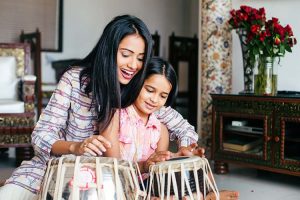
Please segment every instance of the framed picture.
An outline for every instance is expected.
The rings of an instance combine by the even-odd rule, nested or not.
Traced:
[[[63,0],[25,0],[21,1],[17,0],[2,0],[0,3],[0,25],[1,29],[0,34],[0,42],[10,43],[14,43],[20,41],[20,35],[23,30],[25,34],[26,33],[34,32],[38,29],[41,33],[41,45],[42,51],[53,52],[62,52],[63,34]]]

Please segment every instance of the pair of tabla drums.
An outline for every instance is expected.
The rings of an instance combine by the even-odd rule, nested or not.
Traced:
[[[103,157],[91,157],[66,155],[49,161],[42,188],[38,198],[41,200],[112,200],[150,199],[153,197],[159,197],[159,199],[182,199],[184,195],[186,198],[198,200],[203,198],[209,189],[214,191],[218,200],[218,192],[214,181],[209,175],[211,172],[207,160],[199,157],[181,157],[158,163],[150,167],[150,176],[147,182],[147,187],[144,191],[141,183],[143,181],[139,180],[140,174],[137,164],[126,161],[113,158]]]

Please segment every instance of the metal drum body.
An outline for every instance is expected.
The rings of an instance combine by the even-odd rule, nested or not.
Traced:
[[[54,159],[49,161],[41,192],[39,195],[39,200],[95,200],[99,199],[104,200],[139,199],[143,199],[145,195],[140,189],[139,186],[136,167],[133,166],[131,162],[105,157],[91,157],[69,155]]]
[[[150,177],[149,181],[147,185],[147,199],[149,199],[153,196],[160,197],[160,199],[168,199],[175,196],[175,199],[183,199],[183,197],[189,197],[189,199],[194,199],[198,200],[202,199],[209,191],[213,191],[216,194],[217,200],[219,195],[216,185],[211,174],[211,170],[208,163],[207,159],[196,156],[190,157],[180,157],[176,158],[166,161],[155,164],[150,167]]]

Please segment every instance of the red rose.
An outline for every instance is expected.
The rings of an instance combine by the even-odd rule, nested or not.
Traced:
[[[266,36],[269,37],[271,36],[271,33],[269,29],[266,29],[265,33],[266,31]]]
[[[265,31],[263,31],[260,35],[260,39],[259,37],[260,41],[262,41],[262,43],[265,39],[267,35]]]
[[[284,38],[285,36],[285,32],[283,27],[281,25],[280,28],[279,26],[277,30],[280,35],[281,38]]]
[[[288,33],[288,36],[293,36],[293,32],[289,24],[285,26],[287,27],[284,28],[284,31]]]
[[[259,11],[260,15],[265,15],[265,8],[263,7],[258,9],[260,10]]]
[[[240,12],[238,17],[240,17],[238,18],[242,21],[247,21],[248,17],[248,15]]]
[[[243,10],[248,14],[251,12],[252,8],[248,6],[243,5],[239,7],[242,9],[240,10]]]
[[[279,22],[278,18],[272,17],[272,21],[274,24],[278,24]]]
[[[251,28],[251,32],[256,34],[259,33],[260,30],[260,26],[258,25],[252,25]]]
[[[289,38],[288,40],[288,44],[291,48],[292,46],[293,48],[294,42],[292,38]]]
[[[248,33],[250,34],[247,35],[247,39],[246,43],[249,43],[253,38],[253,34]]]
[[[254,16],[254,20],[261,20],[262,18],[263,17],[259,14],[255,13]]]
[[[276,45],[278,45],[282,42],[281,41],[277,36],[274,41],[275,46]]]

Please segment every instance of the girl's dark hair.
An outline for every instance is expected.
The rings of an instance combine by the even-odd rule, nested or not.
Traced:
[[[144,39],[145,47],[143,65],[146,66],[150,57],[152,49],[152,37],[147,27],[142,20],[134,16],[128,15],[122,15],[114,18],[105,28],[99,40],[91,52],[83,59],[72,66],[79,66],[83,67],[80,76],[80,82],[82,87],[84,81],[89,80],[87,86],[83,91],[88,95],[91,91],[95,107],[98,114],[99,130],[101,132],[107,127],[116,109],[121,107],[121,92],[120,85],[117,73],[117,55],[119,44],[126,36],[136,34],[140,35]],[[140,70],[139,77],[141,78],[144,76],[145,66]],[[143,79],[135,81],[137,86],[142,85]]]
[[[171,83],[172,87],[167,100],[165,106],[171,106],[175,100],[176,96],[177,96],[178,88],[177,76],[175,71],[171,64],[163,59],[159,57],[152,57],[149,62],[147,66],[145,68],[145,73],[143,81],[144,80],[145,80],[151,76],[157,74],[165,76],[167,80]],[[133,104],[137,97],[138,97],[139,93],[142,88],[142,86],[141,86],[135,90],[137,92],[131,92],[130,88],[133,88],[135,83],[138,79],[141,74],[137,74],[128,86],[130,86],[127,88],[128,92],[127,91],[126,96],[123,92],[122,98],[124,98],[124,101],[122,101],[122,107],[127,107],[132,104]]]

